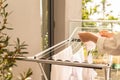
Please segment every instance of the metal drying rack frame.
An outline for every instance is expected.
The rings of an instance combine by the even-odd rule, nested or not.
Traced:
[[[59,61],[59,60],[57,61],[52,59],[48,59],[44,58],[44,54],[47,55],[45,54],[50,54],[46,52],[51,52],[52,49],[54,51],[57,47],[61,47],[60,46],[65,44],[66,42],[68,45],[72,42],[80,42],[80,40],[77,36],[77,38],[73,36],[76,36],[78,32],[78,31],[82,31],[83,28],[81,27],[77,27],[77,29],[76,27],[72,33],[69,38],[51,47],[41,52],[34,55],[35,56],[25,57],[16,57],[16,60],[28,61],[33,62],[39,63],[41,71],[42,71],[44,76],[46,80],[48,80],[43,68],[41,64],[43,63],[46,64],[52,64],[56,65],[69,66],[78,67],[89,68],[100,69],[104,69],[105,71],[104,70],[105,76],[105,80],[109,80],[110,76],[110,67],[112,66],[105,64],[95,64],[81,63],[77,62],[65,61]],[[111,22],[115,23],[118,22],[116,23],[120,22],[120,21],[111,20],[113,21],[109,20],[104,20],[106,21],[102,20],[93,21],[89,20],[82,20],[79,22],[84,22],[82,21],[87,22],[108,22],[113,23]],[[90,30],[97,29],[99,28],[94,27]],[[84,29],[89,29],[88,27],[84,27]],[[53,56],[52,54],[51,56]]]

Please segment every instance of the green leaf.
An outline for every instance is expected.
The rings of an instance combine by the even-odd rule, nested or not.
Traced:
[[[9,4],[5,4],[3,8],[6,8],[8,5]]]
[[[18,46],[20,43],[20,39],[18,37],[17,40]]]
[[[6,26],[6,29],[11,30],[13,30],[13,28],[7,28]]]

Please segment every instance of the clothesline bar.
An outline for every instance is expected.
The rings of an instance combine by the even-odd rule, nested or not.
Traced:
[[[49,60],[41,59],[37,59],[24,57],[18,57],[15,59],[20,60],[27,61],[41,63],[49,64],[60,65],[66,66],[79,67],[90,68],[99,69],[108,68],[109,66],[105,64],[93,64],[83,63],[75,62],[61,61]]]
[[[65,43],[69,41],[69,39],[67,39],[63,41],[47,49],[41,52],[36,54],[35,56],[34,54],[34,58],[37,58],[41,56],[47,52],[59,46],[64,44]]]

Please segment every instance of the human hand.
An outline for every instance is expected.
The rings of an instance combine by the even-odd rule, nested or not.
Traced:
[[[106,37],[109,38],[113,37],[114,33],[104,30],[100,31],[99,33],[102,37]]]
[[[80,40],[83,42],[93,41],[95,44],[97,42],[98,36],[97,36],[94,34],[90,32],[81,32],[79,33],[78,33]]]

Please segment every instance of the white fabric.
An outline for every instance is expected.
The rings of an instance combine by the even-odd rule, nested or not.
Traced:
[[[51,73],[51,80],[69,80],[70,74],[71,76],[72,68],[72,67],[67,66],[53,65],[52,64]],[[56,59],[60,59],[64,61],[65,60],[71,60],[72,54],[72,47],[70,46],[66,48],[57,54],[53,56],[53,59],[58,60]]]
[[[83,68],[83,74],[82,72],[83,76],[83,80],[94,80],[97,75],[96,71],[94,69],[90,68]],[[93,58],[91,53],[90,52],[87,58],[88,64],[92,64],[93,62]],[[87,78],[86,76],[87,73]]]
[[[96,45],[94,42],[90,41],[86,42],[84,44],[86,47],[87,51],[89,51],[95,49]]]
[[[97,75],[96,71],[93,69],[86,68],[78,67],[73,67],[72,70],[71,76],[70,80],[94,80]],[[82,46],[73,56],[72,59],[73,61],[77,61],[81,63],[84,62],[84,50]],[[92,63],[92,57],[91,53],[88,57],[89,64],[90,63]],[[87,76],[86,77],[86,75],[87,75]]]
[[[79,67],[72,67],[72,72],[70,78],[70,80],[83,80],[83,76],[82,75],[83,68]],[[84,62],[84,51],[82,46],[73,56],[72,59],[72,61],[77,61],[81,63],[82,62]]]
[[[52,65],[51,72],[51,80],[94,80],[94,78],[97,74],[96,73],[93,69],[78,67],[61,66],[59,65]],[[53,59],[58,60],[56,59],[60,59],[64,61],[64,60],[77,61],[81,63],[84,62],[84,50],[82,46],[73,56],[72,51],[72,47],[70,46],[66,48],[57,54],[53,56]],[[90,59],[91,59],[91,57],[87,58]],[[87,73],[87,77],[86,75]]]
[[[96,71],[94,69],[84,68],[83,69],[83,74],[82,72],[83,76],[82,74],[83,78],[82,80],[94,80],[97,75]]]
[[[99,37],[97,41],[97,46],[99,54],[100,53],[108,53],[114,55],[120,55],[120,33],[116,34],[111,38]]]
[[[93,63],[93,58],[92,53],[89,53],[88,57],[87,58],[88,63],[91,64]]]

